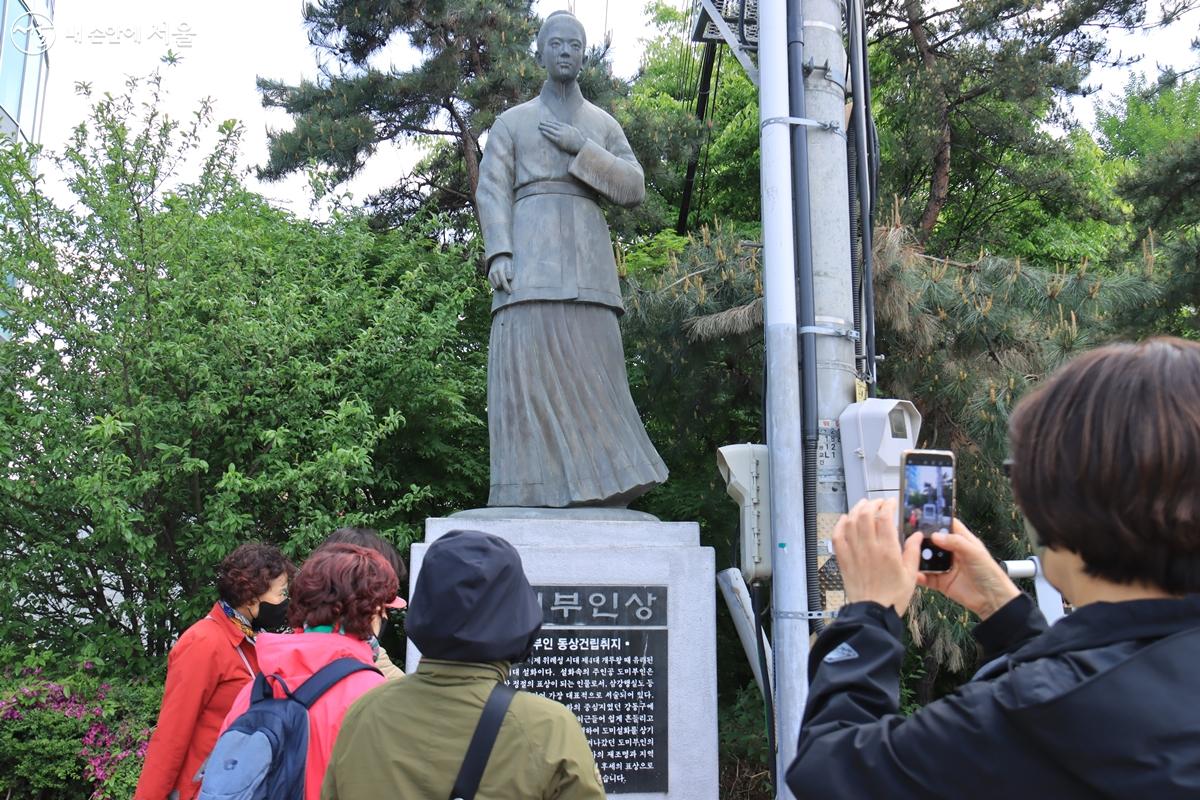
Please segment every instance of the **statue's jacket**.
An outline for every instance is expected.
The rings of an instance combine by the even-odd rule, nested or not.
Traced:
[[[540,96],[504,112],[490,129],[481,166],[476,197],[488,264],[497,255],[510,254],[513,261],[513,292],[496,291],[493,302],[493,312],[510,305],[533,301],[561,301],[599,304],[624,313],[610,233],[597,199],[601,196],[618,205],[632,207],[644,200],[644,175],[619,124],[611,116],[583,98],[576,83],[568,89],[567,110],[556,115],[545,98],[550,82]],[[539,122],[555,120],[572,124],[588,139],[579,153],[572,155],[556,146],[539,131]]]

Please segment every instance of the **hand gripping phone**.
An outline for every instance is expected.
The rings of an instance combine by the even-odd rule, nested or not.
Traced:
[[[924,572],[946,572],[952,567],[952,553],[934,545],[929,537],[935,532],[951,532],[956,511],[955,500],[955,461],[953,452],[933,450],[906,450],[901,455],[899,501],[899,526],[902,542],[915,532],[923,533],[920,570]]]

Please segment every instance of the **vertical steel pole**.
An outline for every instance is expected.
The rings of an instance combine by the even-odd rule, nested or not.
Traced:
[[[784,784],[785,773],[794,755],[807,691],[808,623],[801,478],[801,444],[795,259],[792,214],[789,108],[786,7],[782,1],[759,4],[759,51],[761,146],[761,181],[764,261],[765,331],[767,382],[767,439],[770,470],[772,541],[772,620],[777,752],[777,798],[788,800],[793,797]]]
[[[854,306],[850,265],[851,261],[845,91],[846,57],[843,35],[843,0],[803,0],[805,63],[810,66],[805,77],[806,117],[836,126],[809,131],[808,144],[813,271],[814,323],[820,330],[816,344],[818,436],[815,512],[818,541],[828,539],[839,516],[846,511],[845,479],[838,418],[855,397],[857,373],[854,342],[848,335],[853,328]]]

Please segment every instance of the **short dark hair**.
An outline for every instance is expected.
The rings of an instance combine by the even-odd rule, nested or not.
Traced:
[[[372,634],[371,620],[389,602],[397,596],[398,580],[392,568],[377,551],[350,544],[336,543],[319,547],[303,565],[290,587],[289,622],[293,627],[337,625],[341,632],[366,640]]]
[[[267,592],[272,582],[282,574],[286,573],[290,579],[296,572],[296,568],[277,547],[255,542],[241,545],[223,559],[218,568],[217,587],[220,598],[234,608],[242,606]]]
[[[544,44],[546,33],[552,21],[571,21],[578,27],[585,49],[587,44],[586,30],[581,22],[572,12],[560,9],[553,12],[546,17],[539,29],[536,41],[537,45],[537,53],[541,54],[544,48]]]
[[[1017,503],[1044,546],[1078,553],[1088,574],[1121,584],[1143,583],[1176,595],[1200,591],[1200,343],[1162,336],[1139,343],[1104,346],[1071,360],[1018,405],[1010,420],[1013,489]]]
[[[321,547],[336,543],[347,543],[374,550],[382,555],[392,568],[396,575],[401,587],[407,585],[408,571],[402,556],[394,545],[382,537],[378,529],[362,527],[344,527],[336,530],[326,538]]]

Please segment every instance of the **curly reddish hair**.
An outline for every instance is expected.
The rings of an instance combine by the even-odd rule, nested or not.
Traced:
[[[332,625],[342,632],[365,640],[373,634],[372,621],[381,611],[384,606],[398,595],[398,578],[386,559],[376,551],[355,545],[336,543],[320,547],[304,564],[290,587],[289,623],[294,627]]]
[[[408,573],[402,556],[391,542],[383,538],[378,529],[361,527],[344,527],[336,530],[325,539],[321,546],[337,543],[343,543],[356,545],[370,549],[380,553],[394,570],[402,589],[407,581]]]
[[[287,573],[289,580],[296,574],[296,568],[275,546],[254,542],[241,545],[223,559],[218,568],[217,587],[220,598],[235,608],[242,606],[266,593],[272,582],[282,574]]]

